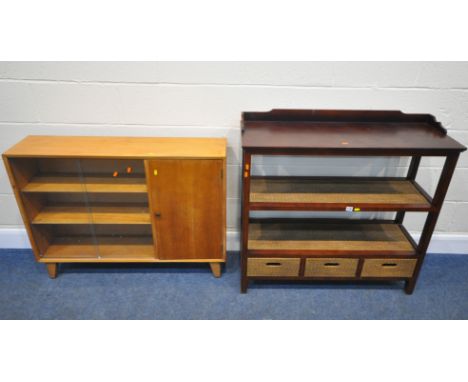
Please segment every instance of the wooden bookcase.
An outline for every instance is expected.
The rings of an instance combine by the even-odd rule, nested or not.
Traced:
[[[57,277],[57,263],[74,262],[139,262],[144,263],[167,262],[208,262],[215,277],[221,275],[221,266],[225,261],[226,213],[226,140],[222,138],[159,138],[28,136],[2,155],[27,232],[37,261],[46,263],[51,278]]]
[[[241,267],[241,292],[246,293],[250,280],[353,281],[369,281],[398,280],[405,281],[405,292],[412,294],[453,173],[460,153],[467,148],[446,135],[446,131],[432,115],[406,114],[395,111],[273,110],[269,112],[244,112],[242,123],[243,171]],[[364,156],[401,156],[412,157],[405,177],[342,177],[252,176],[252,157],[257,155],[280,156],[336,156],[341,157]],[[360,211],[394,211],[393,219],[383,220],[344,218],[263,218],[253,217],[252,211],[309,211],[347,211],[354,216]],[[446,157],[445,162],[434,196],[430,196],[415,180],[422,156]],[[405,211],[418,211],[427,215],[419,243],[415,243],[403,225]]]

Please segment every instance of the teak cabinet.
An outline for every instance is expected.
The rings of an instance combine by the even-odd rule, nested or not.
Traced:
[[[241,269],[241,291],[245,294],[250,280],[350,281],[365,281],[398,280],[405,281],[405,292],[412,294],[452,176],[460,153],[467,149],[447,135],[446,129],[429,114],[406,114],[396,111],[285,110],[273,110],[269,112],[243,112],[242,131],[243,166]],[[401,177],[301,176],[252,176],[252,158],[259,155],[276,156],[327,156],[350,157],[406,156],[411,158],[406,175]],[[415,181],[422,156],[445,157],[445,162],[435,193],[432,197]],[[403,225],[406,211],[415,211],[428,214],[418,244],[413,240]],[[346,211],[348,218],[292,218],[270,217],[280,211]],[[361,211],[388,211],[393,213],[392,219],[358,219]],[[258,211],[269,211],[270,218],[252,216]]]
[[[46,264],[51,278],[57,277],[57,263],[72,262],[139,262],[143,263],[168,262],[205,262],[210,264],[213,275],[220,277],[221,265],[225,262],[226,212],[226,140],[222,138],[161,138],[28,136],[2,155],[36,259]]]

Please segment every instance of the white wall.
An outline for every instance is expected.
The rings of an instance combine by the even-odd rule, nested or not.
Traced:
[[[228,225],[232,238],[239,228],[240,156],[240,115],[242,111],[266,111],[274,108],[387,109],[434,114],[444,125],[452,136],[468,146],[468,63],[452,63],[318,62],[160,62],[156,63],[118,62],[1,62],[0,67],[0,149],[1,153],[28,134],[83,135],[188,136],[224,136],[228,138]],[[408,160],[395,158],[373,160],[365,159],[288,159],[280,164],[277,159],[261,158],[254,163],[254,170],[260,173],[382,175],[401,174]],[[462,154],[436,229],[438,233],[468,235],[468,154]],[[0,228],[21,228],[22,222],[3,165],[0,170]],[[436,184],[442,163],[438,158],[423,161],[418,180],[432,192]],[[419,232],[424,215],[412,213],[405,221],[411,231]]]

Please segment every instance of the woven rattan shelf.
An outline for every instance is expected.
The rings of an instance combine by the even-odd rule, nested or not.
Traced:
[[[269,112],[245,112],[242,117],[243,179],[242,204],[241,292],[246,293],[250,280],[287,280],[322,281],[343,280],[366,281],[372,280],[405,281],[405,293],[412,294],[452,176],[459,156],[466,148],[448,136],[446,131],[433,116],[425,114],[406,114],[396,111],[289,110],[273,110]],[[281,156],[354,156],[411,157],[406,176],[393,178],[371,177],[251,176],[252,158],[258,155]],[[446,158],[436,190],[432,198],[415,180],[422,156],[441,156]],[[273,215],[288,211],[343,211],[349,219],[293,219],[278,215],[267,219],[252,216],[251,211],[270,211]],[[407,211],[426,213],[427,218],[418,243],[414,241],[403,225],[404,216]],[[364,220],[360,211],[389,211],[395,216],[388,220]]]
[[[257,222],[249,224],[249,235],[248,248],[249,254],[258,255],[264,253],[273,256],[277,251],[278,255],[294,254],[305,251],[307,255],[315,254],[319,255],[330,254],[338,255],[351,254],[366,254],[415,255],[415,248],[399,225],[392,223],[382,223],[368,224],[368,222],[353,221],[327,222],[310,222],[304,223],[299,219],[278,223],[271,221],[263,223]]]
[[[250,197],[251,209],[294,209],[331,210],[343,210],[344,207],[351,206],[364,210],[381,211],[387,210],[426,211],[430,210],[431,201],[420,191],[420,187],[411,180],[401,179],[389,179],[331,178],[281,177],[252,177],[250,182]]]

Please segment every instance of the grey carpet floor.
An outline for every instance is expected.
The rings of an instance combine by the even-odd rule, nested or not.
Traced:
[[[49,279],[44,265],[35,262],[30,250],[11,250],[1,249],[0,254],[0,319],[468,319],[468,256],[433,254],[428,255],[414,294],[410,296],[404,294],[401,283],[371,284],[318,284],[252,283],[247,294],[239,294],[239,253],[229,253],[227,266],[220,279],[214,278],[207,265],[165,265],[67,264],[61,265],[59,276],[54,280]]]

